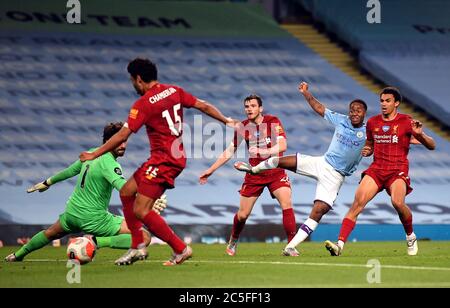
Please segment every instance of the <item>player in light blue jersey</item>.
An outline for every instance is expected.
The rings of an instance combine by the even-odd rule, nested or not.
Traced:
[[[282,168],[316,179],[317,183],[316,194],[313,208],[308,218],[300,227],[296,235],[288,244],[283,251],[283,255],[290,256],[298,255],[295,247],[308,238],[317,227],[322,217],[331,209],[346,176],[351,175],[356,169],[362,158],[361,153],[364,147],[366,138],[366,127],[364,120],[367,110],[367,106],[365,102],[359,99],[353,100],[349,105],[349,115],[339,114],[328,109],[316,99],[308,90],[308,85],[305,81],[299,84],[299,90],[314,111],[335,127],[334,136],[326,153],[322,156],[310,156],[298,153],[294,155],[281,157],[273,157],[253,167],[245,163],[236,163],[235,167],[240,171],[256,174],[264,170],[276,168]]]

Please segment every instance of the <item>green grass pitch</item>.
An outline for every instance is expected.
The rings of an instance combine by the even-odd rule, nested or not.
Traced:
[[[33,253],[26,258],[24,262],[14,263],[0,262],[0,287],[179,287],[202,288],[217,287],[221,288],[240,287],[250,288],[254,287],[271,288],[285,287],[289,288],[308,287],[450,287],[450,242],[419,242],[419,255],[414,257],[406,256],[406,242],[360,242],[347,244],[343,256],[331,258],[322,243],[308,242],[300,246],[301,257],[281,257],[282,244],[244,243],[239,244],[237,256],[232,257],[225,255],[225,245],[193,244],[194,257],[180,266],[166,267],[161,263],[169,258],[170,250],[168,246],[153,245],[149,247],[150,258],[144,262],[138,262],[130,266],[119,267],[114,265],[113,261],[124,252],[120,250],[104,249],[98,250],[95,261],[81,267],[81,283],[69,284],[65,278],[70,268],[66,267],[65,247],[58,248],[48,247]],[[367,267],[367,262],[372,259],[378,260],[381,265],[380,276],[374,276],[373,267]],[[2,258],[18,247],[5,247],[0,249],[0,255]],[[380,277],[380,283],[369,283],[367,279],[368,273],[371,278]]]

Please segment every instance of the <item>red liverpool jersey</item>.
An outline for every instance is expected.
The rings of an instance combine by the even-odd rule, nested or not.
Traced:
[[[370,118],[367,123],[367,141],[374,141],[374,160],[371,167],[379,169],[390,170],[399,169],[409,165],[407,156],[409,152],[411,137],[413,133],[412,128],[411,117],[404,114],[397,114],[394,120],[386,121],[379,115]]]
[[[130,130],[135,133],[144,125],[145,125],[150,144],[151,154],[149,162],[153,165],[158,165],[162,163],[184,168],[186,164],[186,159],[182,141],[183,107],[189,108],[193,106],[197,99],[192,95],[181,88],[176,86],[163,84],[157,84],[150,89],[139,99],[135,103],[131,109],[129,114],[127,123]]]
[[[262,149],[268,149],[277,143],[277,138],[287,138],[280,120],[276,117],[271,115],[264,115],[263,120],[259,125],[257,125],[247,120],[242,121],[243,129],[238,132],[235,131],[233,143],[234,143],[235,147],[239,146],[242,140],[245,140],[247,148],[254,147]],[[257,154],[257,157],[250,157],[249,162],[252,166],[256,166],[261,162],[269,158],[268,156],[263,157]],[[268,173],[278,172],[282,169],[276,169],[272,170],[268,170],[261,173],[262,174],[268,175]],[[282,156],[284,154],[280,152],[278,156]]]

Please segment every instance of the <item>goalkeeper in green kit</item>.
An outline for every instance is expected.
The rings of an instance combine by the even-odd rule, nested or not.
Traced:
[[[82,162],[78,160],[68,167],[50,178],[33,186],[26,191],[30,193],[36,191],[42,192],[47,190],[50,186],[59,182],[78,175],[76,186],[67,203],[65,211],[53,225],[33,236],[31,240],[17,251],[7,256],[4,261],[11,262],[22,261],[26,255],[45,246],[53,240],[61,238],[65,235],[82,232],[92,239],[98,248],[107,247],[122,249],[129,249],[131,245],[131,236],[130,231],[123,217],[114,215],[107,211],[113,188],[119,191],[126,182],[122,175],[122,169],[116,159],[124,155],[126,148],[126,141],[114,150],[91,161]],[[103,134],[103,144],[122,128],[123,122],[116,122],[105,126]],[[158,213],[166,207],[166,199],[164,194],[154,205],[153,210]],[[150,242],[150,235],[148,231],[142,228],[143,236],[147,246]]]

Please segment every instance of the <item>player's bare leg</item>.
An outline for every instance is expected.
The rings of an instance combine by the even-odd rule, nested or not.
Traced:
[[[13,262],[22,261],[24,257],[33,251],[37,250],[43,247],[49,243],[53,240],[63,238],[67,233],[63,229],[60,223],[59,218],[54,224],[47,229],[36,234],[32,238],[28,243],[21,247],[18,251],[7,256],[5,259],[6,262]]]
[[[254,206],[258,198],[259,197],[248,197],[240,196],[240,207],[238,211],[234,216],[232,232],[228,243],[226,249],[226,253],[231,256],[233,256],[236,254],[237,244],[240,235],[245,225],[246,221],[251,213]]]
[[[63,237],[67,234],[62,227],[60,222],[58,219],[54,224],[44,231],[44,235],[51,241],[57,239],[59,239]]]
[[[324,202],[320,200],[316,200],[309,216],[309,218],[317,222],[318,223],[320,222],[321,218],[329,212],[331,208],[331,206]]]
[[[332,256],[339,256],[342,252],[344,245],[353,229],[356,223],[357,218],[362,212],[367,204],[371,200],[375,197],[379,190],[378,186],[373,178],[367,175],[363,177],[363,178],[356,191],[354,200],[352,206],[349,210],[344,219],[342,223],[338,241],[336,244],[330,241],[329,240],[325,241],[325,246]]]
[[[281,187],[272,193],[278,201],[283,211],[283,224],[289,243],[293,239],[296,233],[296,225],[295,216],[292,204],[292,199],[291,194],[292,196],[291,188],[287,187]],[[293,247],[291,248],[285,248],[282,252],[283,255],[288,256],[299,256],[299,252]]]
[[[408,206],[406,205],[405,200],[407,189],[406,183],[402,179],[398,179],[390,186],[391,197],[391,201],[393,206],[396,210],[403,225],[406,234],[407,248],[407,253],[412,256],[417,255],[418,249],[417,238],[413,231],[412,218],[412,213]]]
[[[320,200],[315,200],[314,204],[308,219],[301,225],[298,231],[293,239],[289,242],[284,251],[289,252],[301,243],[306,240],[317,227],[322,217],[327,213],[328,213],[331,208],[328,204]]]
[[[278,157],[272,157],[264,161],[253,167],[249,164],[245,162],[237,162],[233,165],[237,170],[253,174],[257,174],[265,170],[275,169],[276,168],[280,168],[292,171],[292,172],[296,172],[297,168],[297,155],[288,155],[290,156]]]
[[[278,163],[278,168],[286,169],[295,173],[297,170],[297,155],[288,155],[290,156],[286,156],[279,158]],[[272,162],[275,163],[275,162],[276,161]]]

